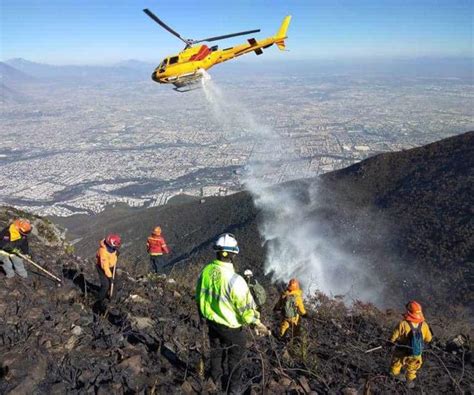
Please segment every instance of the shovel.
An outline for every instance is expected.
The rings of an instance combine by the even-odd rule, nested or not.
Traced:
[[[109,295],[110,299],[112,299],[114,288],[114,283],[116,271],[116,264],[113,268],[113,272],[111,284],[110,289]]]
[[[36,263],[26,256],[20,253],[16,253],[16,255],[17,255],[31,264],[35,267],[39,269],[50,276],[54,279],[60,283],[63,281]]]

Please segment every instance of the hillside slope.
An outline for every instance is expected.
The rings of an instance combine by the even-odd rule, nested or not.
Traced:
[[[474,131],[421,147],[401,152],[381,154],[342,170],[327,174],[319,178],[296,181],[272,188],[271,193],[292,195],[307,215],[338,248],[349,253],[384,286],[380,296],[383,305],[396,306],[409,298],[417,298],[433,308],[443,308],[454,305],[472,306],[474,277],[473,272],[473,217]],[[265,242],[258,230],[267,213],[256,209],[249,194],[244,192],[223,198],[209,198],[203,203],[196,202],[146,209],[128,209],[121,206],[92,217],[84,216],[56,219],[60,224],[68,228],[73,239],[82,238],[76,245],[77,254],[92,258],[99,238],[112,231],[123,234],[125,242],[122,257],[146,271],[148,263],[144,246],[148,232],[157,224],[161,225],[174,254],[167,258],[170,268],[184,265],[201,264],[211,257],[211,242],[220,232],[229,231],[235,233],[241,245],[240,268],[250,267],[262,274],[265,257]],[[317,190],[317,205],[312,201]]]
[[[200,327],[193,298],[195,277],[189,280],[178,272],[170,279],[142,277],[134,267],[121,264],[116,279],[116,294],[105,317],[94,315],[93,308],[96,274],[94,266],[66,252],[67,246],[51,223],[31,216],[37,232],[31,238],[34,259],[61,277],[64,283],[60,287],[28,266],[29,280],[8,280],[0,276],[0,394],[85,394],[136,393],[151,394],[162,393],[179,394],[216,393],[212,386],[201,378],[198,367],[203,356],[208,368],[209,351],[204,328]],[[407,392],[403,384],[386,375],[391,354],[389,349],[368,354],[364,352],[384,342],[400,316],[395,312],[381,312],[372,306],[358,303],[348,310],[340,301],[316,294],[308,304],[310,316],[304,323],[305,333],[301,340],[282,343],[273,338],[257,338],[249,331],[249,348],[245,358],[245,371],[242,379],[247,382],[252,393],[293,393],[298,394],[373,393],[401,394]],[[425,352],[424,366],[419,375],[414,393],[459,393],[470,390],[473,383],[471,345],[468,341],[461,348],[454,345],[450,339],[461,333],[468,334],[469,326],[459,321],[454,323],[429,314],[428,318],[437,336],[435,344]],[[277,328],[278,318],[272,312],[273,303],[268,303],[262,310],[263,321],[272,328]],[[0,209],[0,226],[5,226],[11,216],[28,216],[12,209]],[[278,289],[268,286],[270,301],[275,299]]]

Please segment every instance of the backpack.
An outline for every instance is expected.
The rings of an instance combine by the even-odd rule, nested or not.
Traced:
[[[423,349],[424,345],[423,336],[421,331],[422,325],[424,323],[420,323],[416,329],[410,321],[409,320],[408,323],[411,329],[411,331],[409,335],[409,345],[411,348],[411,355],[414,356],[421,356],[422,354]]]
[[[255,284],[251,285],[250,286],[254,299],[258,307],[260,307],[264,305],[266,301],[266,292],[264,288],[261,284],[259,284],[257,280],[255,280]]]
[[[296,317],[298,314],[298,312],[294,295],[289,295],[285,297],[284,308],[284,317],[288,319]]]

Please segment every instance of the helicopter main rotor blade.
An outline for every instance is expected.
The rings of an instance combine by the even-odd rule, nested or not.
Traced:
[[[145,13],[153,20],[166,30],[181,40],[187,44],[185,45],[189,45],[189,42],[181,37],[178,33],[171,28],[162,21],[153,13],[148,9],[143,9],[144,14]]]
[[[250,34],[260,32],[260,29],[256,29],[258,30],[253,30],[236,33],[219,36],[209,38],[198,40],[192,40],[193,44],[196,43],[207,41],[207,42],[220,40],[228,38],[237,36]]]

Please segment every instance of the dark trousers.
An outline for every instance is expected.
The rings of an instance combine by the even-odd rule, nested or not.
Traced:
[[[163,274],[164,270],[163,269],[165,268],[163,266],[160,262],[162,258],[162,255],[150,255],[150,263],[152,272],[159,274]]]
[[[99,278],[100,284],[100,288],[97,295],[97,301],[101,303],[104,301],[107,296],[111,283],[111,279],[108,278],[105,274],[101,267],[97,265],[98,266],[96,266]]]
[[[210,354],[211,362],[211,377],[218,386],[226,372],[226,377],[223,383],[223,391],[228,387],[230,393],[237,393],[239,386],[242,372],[243,360],[246,349],[246,338],[243,328],[230,328],[208,321],[209,335],[211,350]]]

